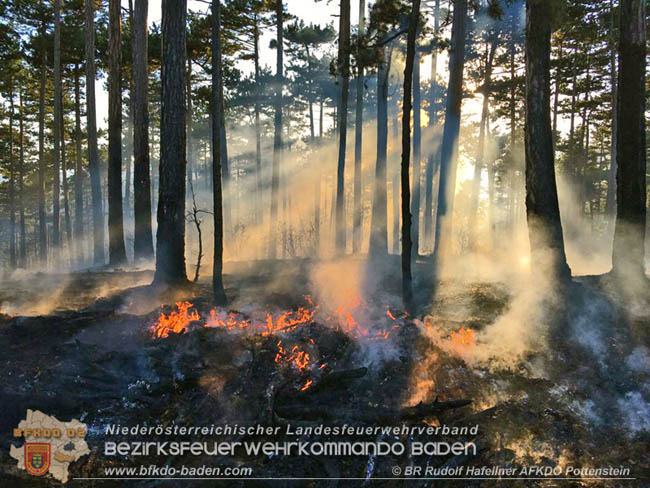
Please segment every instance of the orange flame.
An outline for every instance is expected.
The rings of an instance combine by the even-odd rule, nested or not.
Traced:
[[[299,349],[297,345],[293,346],[290,351],[282,346],[282,341],[280,340],[277,344],[278,350],[273,361],[278,364],[296,368],[301,373],[311,365],[311,358],[310,354],[303,350]]]
[[[453,331],[451,333],[451,346],[458,354],[462,354],[470,351],[475,345],[476,339],[474,331],[470,328],[465,329],[463,326],[457,333]]]
[[[200,315],[196,310],[188,311],[193,306],[191,303],[179,301],[176,305],[177,310],[172,310],[169,315],[161,314],[155,323],[151,326],[151,330],[154,336],[160,338],[167,338],[170,333],[180,334],[187,331],[188,327],[191,322],[200,320]]]
[[[384,328],[376,328],[365,320],[359,321],[358,317],[362,318],[368,316],[367,310],[368,306],[359,297],[350,295],[346,303],[337,307],[331,315],[320,310],[320,306],[314,303],[310,295],[304,296],[308,305],[299,307],[295,310],[285,311],[274,317],[274,313],[267,313],[265,320],[248,318],[241,314],[216,308],[211,309],[203,324],[205,328],[220,328],[230,331],[240,331],[244,330],[264,336],[268,336],[292,331],[302,326],[316,321],[339,328],[344,332],[352,337],[370,340],[387,340],[390,336],[390,332],[386,328],[397,328],[401,326],[394,314],[389,309],[385,312],[394,323],[384,324]],[[188,302],[178,302],[176,306],[178,310],[171,312],[169,316],[161,313],[157,321],[150,327],[155,338],[167,338],[170,332],[179,333],[186,331],[190,322],[201,320],[200,314],[196,310],[189,311],[192,304]]]

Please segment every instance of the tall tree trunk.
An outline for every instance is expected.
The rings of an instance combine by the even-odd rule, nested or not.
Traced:
[[[570,279],[571,272],[566,260],[555,178],[551,120],[550,119],[550,75],[551,25],[553,13],[549,4],[541,0],[528,0],[526,6],[526,118],[525,141],[526,167],[526,200],[527,218],[531,251],[531,266],[534,274],[551,273],[557,279]]]
[[[319,139],[323,139],[323,125],[324,107],[324,103],[322,99],[320,100],[319,121]]]
[[[44,21],[40,27],[40,38],[42,43],[41,47],[42,55],[40,74],[39,96],[38,135],[38,156],[39,160],[38,175],[38,202],[39,224],[39,259],[41,266],[47,265],[47,229],[45,203],[45,173],[46,165],[44,153],[45,99],[47,60],[47,52],[45,46],[45,39],[46,29]]]
[[[135,0],[132,38],[133,94],[133,112],[134,134],[133,146],[134,156],[134,257],[135,261],[153,258],[152,222],[151,180],[150,173],[148,89],[149,85],[148,74],[148,37],[147,26],[148,0]]]
[[[438,161],[439,151],[431,149],[429,152],[426,169],[425,184],[425,207],[424,216],[425,238],[427,243],[431,243],[432,239],[433,221],[433,185],[434,175],[438,169]],[[429,95],[429,129],[432,140],[437,123],[436,116],[437,86],[436,81],[437,77],[438,57],[438,47],[436,44],[432,51],[431,74],[431,83]],[[440,0],[435,0],[434,7],[434,34],[437,35],[440,28]]]
[[[80,65],[76,62],[74,74],[74,90],[75,130],[75,160],[74,183],[75,216],[74,223],[74,253],[76,257],[76,263],[81,264],[85,261],[83,244],[83,176],[81,146],[81,136],[80,83]]]
[[[211,105],[211,116],[213,121],[211,137],[212,141],[212,152],[213,166],[212,170],[213,186],[214,247],[213,252],[213,293],[215,302],[219,305],[224,305],[227,301],[223,283],[223,206],[221,164],[222,153],[221,148],[221,126],[222,120],[219,113],[223,108],[223,88],[221,50],[221,33],[220,0],[212,0],[212,33],[211,37],[212,55],[212,82]]]
[[[517,196],[516,185],[517,181],[516,174],[516,159],[515,155],[516,139],[516,85],[515,42],[512,37],[509,42],[509,57],[510,79],[509,99],[510,139],[510,170],[508,174],[508,226],[513,237],[516,230],[516,194]]]
[[[448,253],[452,239],[452,222],[457,163],[458,140],[460,125],[462,94],[462,87],[465,52],[468,0],[453,0],[453,16],[451,46],[449,61],[449,73],[448,90],[441,153],[441,166],[440,170],[436,225],[434,244],[434,259],[437,268],[438,261]]]
[[[402,196],[401,203],[402,227],[401,233],[402,243],[401,268],[402,272],[402,296],[405,309],[410,313],[414,312],[411,266],[411,253],[412,249],[411,230],[411,222],[409,176],[411,141],[411,131],[410,122],[412,106],[412,93],[414,63],[418,62],[415,52],[418,22],[419,18],[420,0],[413,0],[412,9],[409,22],[407,41],[406,62],[404,74],[403,97],[402,132],[401,181],[401,192]]]
[[[610,63],[611,107],[611,135],[610,158],[610,167],[608,177],[606,209],[606,213],[610,230],[614,228],[616,201],[617,149],[618,115],[617,104],[618,100],[617,71],[617,67],[615,25],[615,13],[614,0],[610,0],[610,33],[609,37]]]
[[[61,125],[62,103],[61,96],[61,58],[60,35],[60,14],[61,0],[53,0],[54,14],[54,44],[53,67],[54,102],[53,119],[53,185],[52,246],[55,256],[59,254],[60,238],[60,155]]]
[[[385,55],[387,48],[384,48],[384,59],[381,63],[377,72],[377,137],[376,162],[371,224],[369,253],[371,257],[380,257],[388,255],[387,198],[387,168],[388,120],[388,93],[389,75],[392,53],[392,49],[387,49],[389,54]]]
[[[14,158],[14,99],[13,78],[10,74],[9,87],[9,101],[10,105],[9,122],[9,168],[10,172],[9,183],[9,211],[10,215],[9,222],[9,233],[10,267],[13,271],[17,266],[16,237],[15,195],[15,180],[16,166]]]
[[[484,81],[483,101],[479,131],[479,138],[475,161],[471,195],[470,200],[469,227],[469,249],[474,251],[478,238],[477,219],[482,167],[484,163],[485,139],[487,120],[489,113],[489,86],[491,82],[491,78],[493,62],[496,49],[496,40],[493,40],[486,48],[486,59]]]
[[[646,2],[642,0],[620,0],[620,25],[617,119],[618,127],[616,142],[617,165],[616,186],[617,191],[616,198],[617,217],[615,227],[613,247],[613,271],[622,276],[645,276],[644,254],[646,227],[646,197],[645,96],[646,38]]]
[[[187,0],[162,0],[162,67],[161,82],[162,86],[161,105],[161,155],[159,167],[159,194],[157,216],[158,227],[156,241],[156,266],[154,282],[158,284],[173,286],[187,283],[185,260],[185,202],[186,156],[185,82],[186,26]]]
[[[556,70],[555,77],[554,101],[553,106],[553,124],[552,128],[553,134],[553,147],[555,153],[555,149],[558,136],[557,129],[559,106],[559,102],[560,82],[562,75],[560,67],[562,60],[562,55],[563,41],[564,40],[560,39],[558,58],[557,62],[558,66]]]
[[[61,115],[61,167],[62,189],[64,212],[64,227],[70,266],[73,264],[74,255],[73,250],[72,228],[69,201],[69,191],[67,177],[67,164],[65,142],[65,121],[62,112]]]
[[[18,188],[19,192],[18,199],[20,216],[19,245],[20,267],[27,268],[26,255],[27,251],[26,246],[25,212],[24,197],[24,181],[25,171],[24,148],[24,114],[23,95],[22,88],[19,88],[19,103],[20,107],[19,130],[19,175]]]
[[[95,265],[105,265],[105,239],[102,195],[100,169],[97,145],[95,86],[95,43],[94,0],[85,0],[85,44],[86,66],[86,88],[88,155],[88,161],[91,186],[91,191],[93,222],[93,260]]]
[[[419,253],[420,231],[419,218],[420,212],[421,190],[421,102],[420,79],[420,57],[416,49],[414,54],[412,80],[413,106],[413,174],[411,206],[412,222],[411,237],[414,248],[413,259],[417,258]]]
[[[109,0],[109,42],[108,46],[109,70],[108,77],[109,99],[108,163],[108,179],[107,183],[108,201],[109,247],[109,265],[114,266],[123,265],[126,261],[126,255],[124,239],[122,197],[122,140],[121,136],[122,128],[121,58],[121,16],[119,0]]]
[[[277,229],[279,225],[278,213],[279,199],[279,182],[280,162],[282,155],[282,100],[283,78],[283,0],[276,0],[276,56],[275,94],[274,101],[274,136],[271,189],[270,229],[269,238],[269,257],[274,260],[277,256]]]
[[[362,231],[362,148],[363,114],[364,74],[364,69],[360,54],[363,44],[363,35],[365,27],[365,0],[359,0],[359,21],[357,39],[357,44],[358,70],[356,82],[356,103],[355,126],[355,149],[354,172],[354,205],[353,228],[353,253],[358,253],[361,247]]]
[[[186,111],[187,149],[186,153],[187,165],[186,198],[189,200],[192,196],[191,190],[193,183],[193,170],[195,162],[193,160],[193,138],[192,134],[193,130],[193,125],[192,121],[193,115],[192,92],[192,83],[191,79],[192,69],[192,63],[188,53],[186,75]]]
[[[255,120],[255,131],[256,153],[255,157],[256,169],[256,191],[255,195],[256,201],[255,216],[257,225],[261,225],[263,221],[263,213],[261,196],[263,192],[262,187],[261,148],[261,124],[260,120],[261,108],[260,66],[259,61],[259,40],[260,36],[259,29],[259,20],[255,14],[253,39],[254,45],[254,65],[255,87],[255,102],[254,106]]]
[[[350,0],[340,0],[340,14],[338,60],[338,68],[340,83],[340,90],[338,114],[339,140],[337,172],[336,201],[336,253],[344,254],[346,250],[346,228],[344,175],[345,171],[345,157],[346,153],[349,77],[350,33]]]

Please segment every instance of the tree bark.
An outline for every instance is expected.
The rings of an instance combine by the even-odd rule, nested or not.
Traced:
[[[277,229],[279,225],[278,213],[279,201],[279,183],[280,161],[282,154],[282,100],[283,78],[283,4],[282,0],[276,0],[276,64],[274,110],[274,138],[272,167],[271,190],[270,226],[269,241],[269,257],[274,260],[277,256]]]
[[[41,61],[39,95],[39,109],[38,122],[39,126],[38,133],[38,156],[39,160],[38,175],[38,201],[39,223],[39,259],[41,266],[47,266],[47,230],[45,204],[45,174],[46,164],[44,154],[44,149],[45,99],[47,60],[47,52],[45,48],[45,39],[46,29],[44,21],[40,26],[41,52],[42,57]]]
[[[615,226],[613,248],[613,271],[622,276],[645,276],[644,258],[646,226],[646,159],[645,126],[646,8],[646,2],[642,0],[620,0],[620,24],[617,118],[616,154],[617,158],[616,189],[616,202],[617,214]]]
[[[437,269],[440,258],[448,254],[452,238],[452,222],[457,163],[458,140],[460,125],[463,77],[468,4],[468,0],[453,0],[453,16],[451,46],[449,62],[449,73],[448,90],[442,143],[441,148],[441,159],[435,236],[434,241],[434,261]]]
[[[147,26],[148,0],[135,0],[132,38],[133,94],[133,112],[134,134],[133,140],[134,170],[134,260],[150,260],[154,256],[152,234],[152,214],[149,141],[148,76],[148,37]]]
[[[53,183],[52,246],[56,261],[59,253],[60,241],[60,151],[62,110],[61,91],[61,58],[60,35],[60,16],[61,0],[53,0],[54,14],[54,44],[53,67],[54,102],[53,117]]]
[[[73,252],[72,227],[69,201],[69,192],[67,176],[67,163],[65,141],[65,121],[62,112],[61,115],[61,167],[62,189],[64,216],[64,225],[67,248],[70,266],[74,263]]]
[[[539,275],[551,273],[555,279],[570,279],[571,273],[566,261],[555,177],[552,132],[550,116],[550,73],[551,25],[553,14],[548,3],[540,0],[528,0],[526,6],[526,118],[525,141],[526,167],[526,200],[527,218],[531,251],[531,268],[535,274]]]
[[[154,283],[166,286],[174,286],[187,284],[185,261],[185,203],[186,155],[185,82],[186,26],[187,0],[162,0],[162,67],[161,82],[162,86],[161,105],[161,156],[159,168],[159,193],[157,217],[158,225],[156,243],[156,266]]]
[[[606,212],[610,229],[613,229],[616,201],[617,150],[617,129],[618,125],[617,108],[618,89],[617,82],[617,65],[615,33],[615,15],[614,0],[610,0],[610,34],[609,38],[610,60],[610,74],[611,96],[611,134],[610,157],[610,165],[608,177],[606,208]]]
[[[16,234],[15,199],[15,172],[16,166],[14,158],[14,97],[13,78],[10,74],[9,87],[9,102],[10,106],[9,119],[9,169],[10,173],[9,180],[9,211],[10,215],[9,222],[9,233],[10,269],[16,269],[17,265]]]
[[[359,17],[357,46],[358,70],[356,82],[356,103],[355,126],[355,149],[354,172],[354,205],[353,228],[353,253],[358,253],[361,247],[362,231],[362,144],[363,122],[364,68],[361,59],[360,53],[363,45],[363,35],[365,27],[365,0],[359,0]]]
[[[107,182],[108,204],[109,244],[109,265],[114,266],[120,266],[126,263],[126,254],[124,241],[122,195],[122,140],[121,136],[122,126],[121,61],[121,16],[119,0],[109,0],[109,42],[108,47],[109,69],[108,77],[109,99],[108,163],[108,178]]]
[[[338,65],[340,84],[340,90],[338,114],[339,140],[337,172],[336,201],[336,253],[344,254],[346,250],[346,233],[345,192],[344,180],[347,133],[348,97],[349,87],[349,66],[350,44],[350,0],[341,0],[340,9],[339,41],[338,56]]]
[[[255,134],[256,152],[255,156],[256,170],[256,185],[255,216],[257,225],[261,225],[263,221],[263,213],[261,196],[263,192],[262,188],[261,147],[261,124],[260,120],[261,108],[260,69],[259,58],[259,40],[260,36],[259,29],[259,20],[255,14],[253,39],[254,45],[254,65],[255,87],[255,102],[254,106],[255,126]]]
[[[392,50],[384,48],[384,59],[381,63],[377,72],[377,140],[375,177],[371,221],[371,232],[369,253],[371,257],[382,257],[388,255],[387,198],[387,170],[388,118],[388,92],[389,78]]]
[[[105,238],[103,208],[100,171],[97,144],[95,85],[95,43],[94,0],[85,0],[85,44],[86,66],[86,93],[87,115],[88,161],[91,186],[91,191],[93,222],[93,260],[95,265],[103,265],[105,261]]]
[[[20,107],[19,130],[19,175],[18,188],[19,192],[18,199],[20,217],[19,244],[19,262],[21,267],[25,268],[27,267],[26,256],[27,252],[26,245],[25,214],[24,195],[24,183],[25,171],[24,148],[24,110],[22,88],[19,88],[19,103]]]
[[[212,54],[212,78],[211,113],[213,122],[212,133],[212,148],[213,168],[212,172],[213,184],[214,247],[213,252],[213,294],[216,304],[224,306],[227,300],[223,283],[223,206],[221,160],[222,155],[221,146],[221,126],[222,120],[219,113],[223,108],[223,82],[222,77],[220,0],[212,0],[212,34],[211,38]]]
[[[414,312],[412,281],[411,264],[412,241],[411,236],[411,221],[409,175],[411,140],[411,130],[410,123],[412,107],[412,93],[414,64],[418,62],[415,51],[419,17],[420,0],[413,0],[412,9],[410,17],[407,40],[406,63],[404,73],[403,98],[402,131],[401,182],[401,203],[402,229],[401,233],[402,243],[401,268],[402,272],[402,296],[405,309],[410,313]],[[416,120],[419,122],[419,115]]]
[[[74,76],[75,138],[75,160],[74,183],[75,216],[74,223],[74,252],[77,264],[82,264],[85,260],[83,242],[84,233],[83,230],[83,176],[81,146],[81,136],[80,83],[80,66],[78,62],[75,66]]]
[[[411,238],[415,250],[413,254],[413,259],[416,259],[419,253],[420,231],[419,221],[421,197],[421,102],[420,79],[420,58],[416,46],[414,55],[412,79],[413,107],[413,174],[411,206],[412,221]]]

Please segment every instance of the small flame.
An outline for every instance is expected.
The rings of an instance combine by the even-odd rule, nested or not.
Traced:
[[[274,362],[280,365],[284,365],[295,368],[301,373],[311,365],[311,358],[310,354],[303,350],[300,349],[296,344],[289,350],[282,345],[281,339],[277,344],[278,349],[274,359]]]
[[[460,355],[468,352],[474,347],[476,343],[476,339],[474,331],[470,328],[465,329],[463,326],[457,333],[452,330],[450,339],[452,348]]]
[[[160,338],[167,338],[170,333],[180,334],[188,330],[189,323],[200,320],[200,315],[196,310],[188,311],[193,305],[188,302],[178,301],[176,305],[177,310],[172,310],[169,315],[161,314],[155,323],[151,326],[151,330],[154,336]]]
[[[305,384],[305,385],[300,388],[300,391],[305,391],[310,388],[313,382],[313,380],[309,379]]]

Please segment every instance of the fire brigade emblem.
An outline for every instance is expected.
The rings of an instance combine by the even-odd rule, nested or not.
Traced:
[[[49,443],[24,443],[24,450],[25,468],[27,472],[35,476],[41,476],[49,471],[51,460],[51,447]]]

